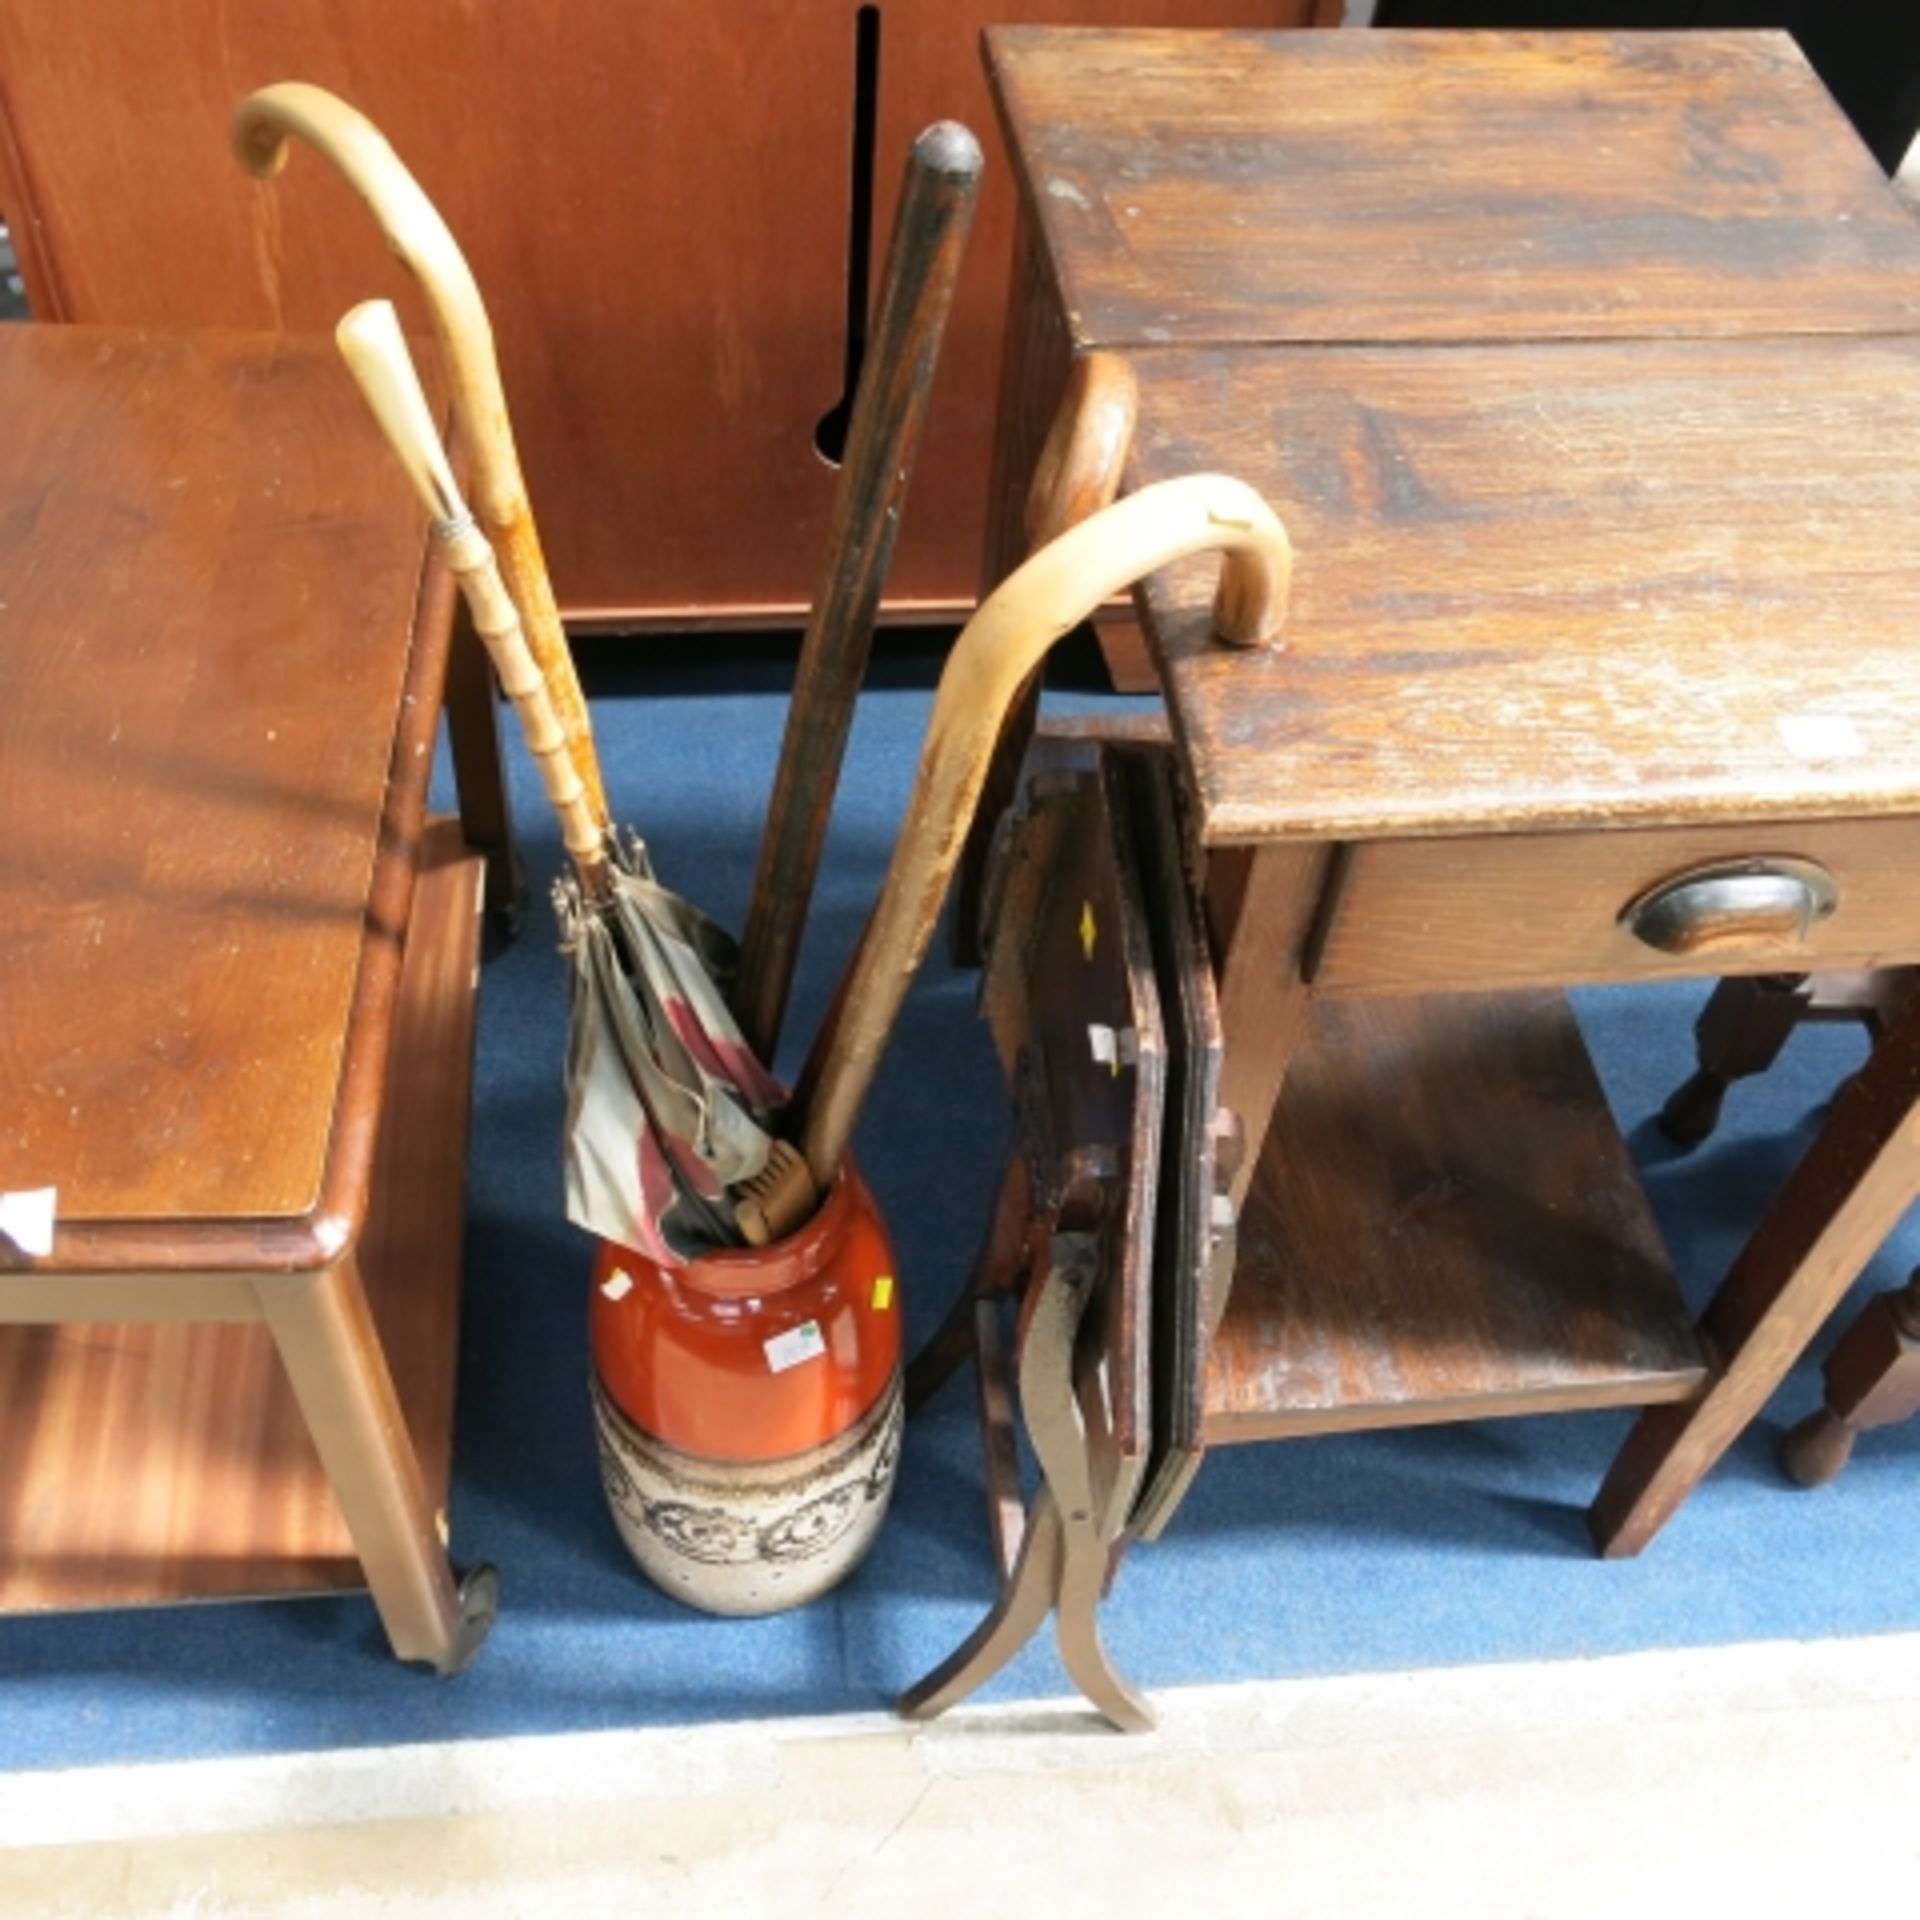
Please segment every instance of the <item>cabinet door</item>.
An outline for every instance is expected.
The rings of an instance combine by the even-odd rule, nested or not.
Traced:
[[[358,202],[310,152],[268,186],[247,180],[226,149],[227,115],[252,87],[296,77],[332,88],[380,123],[460,237],[490,303],[524,460],[562,606],[572,620],[792,619],[809,600],[830,507],[834,473],[814,447],[815,428],[845,388],[857,96],[855,0],[569,0],[565,6],[472,6],[457,0],[296,0],[218,9],[191,0],[0,0],[0,209],[10,216],[38,318],[172,327],[325,329],[356,299],[392,292],[415,330],[425,321]],[[968,121],[987,147],[990,175],[894,576],[896,608],[949,608],[970,603],[978,561],[1012,202],[979,71],[978,29],[1005,9],[973,0],[881,0],[877,86],[864,104],[875,181],[870,218],[876,274],[906,147],[921,124],[944,115]],[[1311,0],[1067,0],[1029,10],[1058,19],[1293,25],[1312,15]]]

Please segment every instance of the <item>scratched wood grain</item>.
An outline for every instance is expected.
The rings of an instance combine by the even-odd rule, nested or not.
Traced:
[[[1219,647],[1207,630],[1204,575],[1176,568],[1150,581],[1145,599],[1210,842],[1876,814],[1920,808],[1920,681],[1911,670],[1920,586],[1920,340],[1826,340],[1579,343],[1473,348],[1183,350],[1135,356],[1143,396],[1132,483],[1206,467],[1234,472],[1268,497],[1289,528],[1298,558],[1285,644],[1262,654]]]
[[[1027,197],[1057,273],[1075,345],[1588,337],[1888,330],[1920,319],[1920,234],[1851,128],[1785,34],[1274,34],[1002,28],[988,34],[989,64]]]
[[[57,1185],[62,1220],[298,1217],[315,1205],[342,1134],[336,1116],[354,1010],[373,948],[404,930],[407,896],[374,899],[418,828],[419,795],[395,795],[396,732],[411,726],[429,752],[450,608],[440,608],[437,639],[415,646],[425,536],[407,486],[326,340],[14,326],[0,337],[0,881],[0,1161],[12,1186]],[[386,1046],[381,1027],[361,1105],[377,1106]],[[402,781],[424,790],[426,760],[408,751]]]

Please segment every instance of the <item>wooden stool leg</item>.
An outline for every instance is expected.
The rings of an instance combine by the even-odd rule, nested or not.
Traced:
[[[430,1663],[443,1674],[457,1672],[473,1657],[491,1624],[497,1600],[497,1579],[490,1568],[478,1568],[457,1588],[424,1487],[419,1466],[354,1260],[349,1254],[328,1271],[267,1279],[258,1288],[262,1309],[354,1541],[395,1656]]]
[[[1669,1099],[1658,1117],[1661,1129],[1674,1143],[1692,1148],[1705,1141],[1718,1123],[1726,1091],[1734,1080],[1760,1074],[1770,1068],[1808,1008],[1808,985],[1804,974],[1724,978],[1719,982],[1695,1024],[1698,1069]]]
[[[1760,1409],[1920,1190],[1920,1125],[1915,1125],[1920,1089],[1920,1009],[1908,1009],[1840,1093],[1813,1144],[1737,1260],[1703,1317],[1702,1332],[1718,1363],[1716,1372],[1693,1402],[1643,1412],[1616,1459],[1589,1516],[1601,1551],[1615,1557],[1639,1552]]]
[[[463,836],[467,844],[486,858],[486,908],[510,932],[517,929],[524,910],[525,882],[523,867],[513,840],[510,802],[506,782],[495,678],[462,597],[457,608],[444,696]]]
[[[1876,1296],[1851,1325],[1824,1365],[1825,1406],[1786,1434],[1779,1450],[1783,1469],[1799,1486],[1812,1487],[1831,1481],[1845,1467],[1859,1432],[1905,1421],[1920,1412],[1920,1273],[1918,1269],[1904,1288]]]

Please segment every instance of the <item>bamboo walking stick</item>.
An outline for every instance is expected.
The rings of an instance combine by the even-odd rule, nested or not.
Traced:
[[[596,819],[546,680],[535,658],[491,546],[461,496],[392,304],[378,299],[353,307],[336,328],[336,342],[370,409],[419,496],[470,609],[477,632],[522,725],[547,796],[561,822],[564,842],[588,899],[605,899],[610,887],[605,833]]]
[[[299,135],[333,164],[370,208],[390,248],[414,275],[426,299],[452,379],[455,417],[474,467],[476,517],[494,547],[586,794],[588,808],[601,831],[609,825],[602,780],[592,745],[585,705],[548,576],[513,437],[489,320],[471,270],[445,222],[378,128],[362,114],[321,87],[290,81],[259,90],[240,103],[231,120],[232,145],[242,165],[261,180],[276,176],[286,164],[288,136]]]
[[[1049,650],[1105,600],[1145,575],[1189,555],[1216,549],[1224,558],[1212,610],[1218,637],[1240,647],[1271,643],[1285,621],[1292,554],[1283,526],[1259,494],[1235,479],[1205,473],[1148,487],[1073,527],[1026,561],[982,605],[957,640],[941,676],[911,800],[877,904],[801,1076],[794,1101],[804,1175],[758,1197],[770,1232],[791,1232],[835,1177],[905,995],[929,944],[951,875],[968,833],[1006,712]]]
[[[761,1059],[773,1060],[881,596],[924,421],[946,322],[983,168],[979,145],[966,127],[941,121],[923,131],[911,150],[890,240],[873,342],[861,372],[823,566],[804,639],[742,940],[736,1010],[746,1037]]]

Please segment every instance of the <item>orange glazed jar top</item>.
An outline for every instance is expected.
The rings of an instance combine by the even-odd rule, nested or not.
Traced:
[[[622,1412],[646,1434],[682,1452],[718,1461],[766,1461],[804,1453],[833,1440],[873,1407],[893,1376],[900,1354],[900,1310],[892,1248],[873,1198],[849,1160],[816,1214],[795,1233],[764,1248],[726,1250],[668,1270],[617,1244],[601,1242],[591,1294],[591,1347],[599,1382]]]

